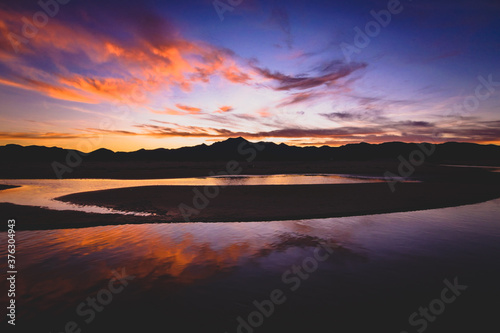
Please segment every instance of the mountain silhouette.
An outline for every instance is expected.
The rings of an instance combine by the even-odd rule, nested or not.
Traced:
[[[162,148],[151,150],[142,149],[131,152],[114,152],[108,149],[101,148],[89,153],[84,153],[77,150],[68,150],[56,147],[34,146],[22,146],[14,144],[0,146],[0,164],[64,161],[70,153],[80,156],[86,161],[93,162],[161,161],[191,161],[195,162],[212,161],[244,160],[246,158],[238,150],[239,146],[250,147],[252,143],[241,137],[237,137],[214,143],[210,145],[203,144],[194,146],[174,149],[166,149]],[[277,144],[270,142],[258,142],[259,147],[265,147],[257,153],[256,161],[371,161],[389,159],[397,159],[400,154],[406,158],[414,151],[421,151],[418,143],[390,142],[379,144],[360,143],[356,144],[349,144],[338,147],[325,146],[317,147],[312,146],[302,147]],[[450,142],[441,144],[422,143],[429,149],[435,149],[433,154],[426,156],[426,161],[442,163],[450,161],[456,162],[487,163],[496,165],[500,164],[500,146],[492,145],[483,145],[471,143]]]

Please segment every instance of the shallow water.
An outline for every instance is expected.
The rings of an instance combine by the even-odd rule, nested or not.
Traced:
[[[109,213],[142,215],[146,216],[151,214],[139,212],[125,212],[97,206],[82,206],[54,200],[54,198],[74,193],[107,189],[139,186],[162,185],[190,185],[194,186],[215,185],[288,185],[311,184],[338,184],[357,183],[380,182],[380,179],[367,177],[361,178],[351,175],[334,175],[328,174],[322,175],[293,174],[289,175],[251,175],[225,176],[190,178],[162,179],[134,180],[94,179],[66,179],[60,180],[38,179],[0,180],[0,184],[7,185],[18,185],[22,187],[0,191],[0,202],[6,202],[16,204],[43,207],[55,210],[74,210],[92,213]]]
[[[190,332],[238,332],[238,317],[246,318],[256,309],[253,302],[269,299],[271,291],[279,288],[287,299],[282,305],[276,305],[274,314],[265,319],[255,332],[303,332],[308,331],[359,332],[360,327],[376,332],[416,332],[416,328],[409,325],[408,316],[441,295],[444,278],[452,281],[455,277],[468,287],[435,322],[429,323],[426,332],[469,332],[491,322],[500,309],[500,267],[500,199],[479,204],[433,210],[354,217],[270,222],[230,223],[196,223],[128,225],[45,231],[23,231],[17,233],[19,272],[18,290],[19,314],[18,322],[57,332],[62,331],[66,322],[73,320],[86,332],[122,332],[145,331],[149,325],[157,331]],[[75,311],[78,305],[107,286],[113,271],[122,269],[135,277],[88,325]],[[299,279],[301,285],[292,292],[293,283],[284,281],[283,274],[293,266],[304,264],[323,243],[333,249],[332,254],[304,279]],[[0,257],[6,258],[6,232],[0,239]],[[6,271],[5,260],[0,262],[0,271]],[[7,284],[1,280],[0,290],[6,290]]]

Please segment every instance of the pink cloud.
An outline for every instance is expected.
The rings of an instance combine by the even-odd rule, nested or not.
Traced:
[[[38,31],[37,35],[26,43],[10,45],[9,38],[11,31],[19,31],[24,13],[0,10],[0,31],[1,39],[0,58],[11,73],[0,73],[0,83],[25,89],[34,90],[54,98],[86,103],[123,100],[138,104],[146,103],[148,94],[175,87],[189,92],[195,84],[210,82],[211,78],[218,76],[232,83],[241,84],[252,80],[248,70],[238,63],[231,52],[203,42],[186,40],[169,24],[158,24],[158,30],[153,38],[150,34],[136,34],[132,25],[123,27],[123,33],[130,36],[125,42],[109,34],[106,29],[95,31],[82,26],[76,22],[69,24],[58,20],[58,17],[51,18],[50,23]],[[44,59],[53,66],[39,66],[38,55],[43,55]],[[143,95],[138,101],[136,95]],[[142,23],[134,22],[136,26]],[[13,48],[18,48],[17,54]]]

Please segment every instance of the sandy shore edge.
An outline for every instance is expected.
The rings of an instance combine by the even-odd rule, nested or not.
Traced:
[[[4,190],[9,189],[21,187],[22,186],[8,185],[0,185],[0,190]]]
[[[97,205],[120,210],[149,212],[157,215],[150,217],[133,217],[134,220],[148,222],[152,220],[159,222],[232,222],[286,220],[336,217],[375,214],[450,207],[467,204],[472,204],[495,199],[500,197],[500,187],[494,183],[463,183],[459,184],[441,183],[399,183],[395,192],[391,191],[386,183],[367,183],[363,184],[288,185],[230,186],[222,188],[215,186],[194,187],[190,186],[147,186],[78,193],[56,198],[59,200],[84,205]]]

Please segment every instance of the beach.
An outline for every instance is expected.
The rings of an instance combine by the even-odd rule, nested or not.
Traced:
[[[334,217],[396,212],[447,207],[480,202],[500,197],[500,187],[486,184],[408,183],[398,184],[395,192],[391,192],[386,183],[368,183],[362,184],[281,185],[235,186],[220,187],[216,186],[193,187],[189,186],[150,186],[87,192],[68,195],[56,199],[82,205],[98,205],[119,210],[155,213],[163,222],[185,222],[184,216],[190,214],[189,222],[264,221]],[[184,215],[181,209],[178,205],[184,206]]]
[[[19,186],[7,185],[0,185],[0,190],[4,190],[18,187]]]
[[[455,184],[445,183],[405,183],[397,184],[395,193],[391,192],[386,183],[316,185],[229,186],[222,188],[215,186],[149,186],[86,192],[71,194],[57,199],[81,205],[97,205],[124,211],[148,212],[156,215],[148,216],[139,216],[115,214],[100,214],[71,211],[56,211],[42,208],[1,203],[2,211],[9,212],[9,216],[24,221],[18,225],[19,230],[37,230],[63,228],[76,228],[106,225],[153,223],[198,222],[234,222],[288,220],[350,216],[410,211],[448,207],[477,203],[494,199],[500,197],[500,187],[493,182],[480,184],[472,183]],[[199,209],[192,203],[197,193],[215,193],[219,191],[218,195],[208,201],[205,208]],[[185,207],[186,220],[179,208],[182,203]],[[189,206],[198,212],[190,211]]]

